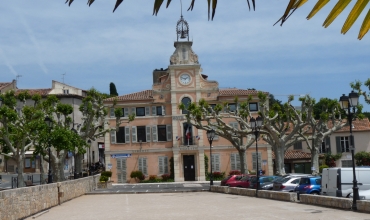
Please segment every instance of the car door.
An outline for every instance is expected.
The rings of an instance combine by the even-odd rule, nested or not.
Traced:
[[[292,178],[291,180],[284,184],[285,186],[284,191],[294,191],[295,187],[299,184],[301,178],[299,177],[295,178]]]

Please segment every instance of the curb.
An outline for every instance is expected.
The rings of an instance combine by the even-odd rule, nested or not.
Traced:
[[[118,194],[149,194],[166,193],[185,193],[202,192],[210,192],[209,189],[202,189],[200,190],[190,190],[172,191],[167,191],[149,192],[120,192],[112,191],[94,192],[90,192],[84,194],[86,195],[97,195]]]

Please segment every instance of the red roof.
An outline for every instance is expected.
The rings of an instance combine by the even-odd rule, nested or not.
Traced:
[[[234,88],[230,88],[228,89],[220,89],[219,92],[219,96],[228,96],[245,95],[257,95],[259,91],[257,90],[253,90],[249,89],[247,90]]]
[[[117,101],[123,101],[138,100],[142,100],[153,99],[153,90],[144,90],[144,91],[133,93],[121,96],[113,97],[105,99],[104,101],[114,101],[112,100],[117,99]]]
[[[50,92],[53,89],[49,88],[47,89],[18,89],[16,92],[16,94],[19,94],[21,92],[28,91],[28,94],[32,96],[33,95],[38,94],[42,96],[47,96]]]
[[[311,153],[308,153],[300,151],[294,150],[288,150],[285,152],[284,159],[311,159]],[[272,158],[275,159],[275,155],[273,151],[272,154]]]

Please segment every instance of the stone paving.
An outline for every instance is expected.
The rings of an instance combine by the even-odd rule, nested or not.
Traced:
[[[354,212],[315,206],[250,197],[226,194],[206,192],[191,192],[187,193],[164,193],[142,194],[117,194],[85,195],[62,204],[62,205],[54,207],[44,213],[29,217],[28,219],[45,220],[56,220],[60,219],[77,220],[110,219],[143,219],[147,220],[151,219],[186,220],[200,219],[204,220],[227,219],[297,219],[301,220],[308,219],[345,219],[370,220],[370,214]]]

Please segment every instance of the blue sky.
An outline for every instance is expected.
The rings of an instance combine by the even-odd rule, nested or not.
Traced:
[[[153,0],[125,0],[114,14],[112,11],[116,0],[96,0],[89,8],[86,4],[88,0],[75,0],[69,8],[62,0],[55,1],[35,0],[19,0],[15,1],[3,1],[0,6],[0,82],[12,81],[20,74],[18,88],[50,88],[52,80],[63,81],[63,73],[65,83],[84,89],[94,87],[103,92],[109,93],[109,83],[114,82],[120,95],[150,89],[152,85],[152,71],[157,68],[167,68],[174,49],[173,44],[176,39],[176,23],[180,17],[180,0],[174,0],[167,10],[163,5],[157,16],[152,16]],[[273,93],[277,99],[286,101],[288,94],[300,95],[308,94],[317,99],[323,97],[338,98],[344,93],[348,94],[351,90],[349,83],[356,80],[364,81],[370,77],[370,33],[360,41],[356,39],[365,13],[359,19],[346,35],[340,34],[341,28],[350,10],[348,7],[329,28],[323,28],[322,23],[336,2],[331,2],[311,20],[307,21],[306,17],[316,2],[312,0],[295,12],[283,26],[272,26],[284,13],[288,0],[257,1],[256,11],[248,11],[247,1],[219,1],[214,21],[207,21],[207,1],[196,1],[194,11],[186,11],[191,1],[183,0],[183,14],[190,26],[190,37],[193,41],[193,51],[197,53],[204,73],[212,80],[217,80],[222,88],[234,87],[243,89],[252,88]],[[366,111],[370,111],[370,105],[364,104]]]

